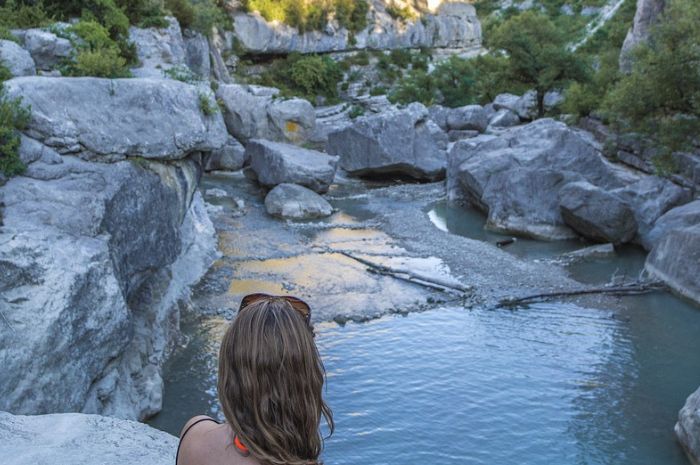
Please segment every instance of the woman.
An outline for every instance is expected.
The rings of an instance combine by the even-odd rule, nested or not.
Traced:
[[[182,430],[176,465],[318,465],[323,442],[319,429],[320,417],[324,416],[332,434],[334,426],[331,412],[322,397],[325,373],[314,339],[309,306],[299,299],[289,296],[280,297],[254,293],[243,299],[237,316],[224,335],[219,356],[218,393],[226,423],[220,424],[210,417],[198,416],[189,420]]]

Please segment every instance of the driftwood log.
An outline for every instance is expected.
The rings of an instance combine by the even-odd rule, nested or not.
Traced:
[[[665,285],[659,282],[647,281],[643,282],[639,281],[631,283],[613,286],[592,287],[534,294],[516,298],[514,297],[503,299],[498,304],[498,308],[511,307],[556,298],[599,294],[600,295],[608,295],[623,296],[643,294],[668,289]]]

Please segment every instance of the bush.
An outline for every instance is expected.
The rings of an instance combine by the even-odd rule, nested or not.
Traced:
[[[67,35],[73,42],[77,50],[75,61],[64,65],[62,71],[65,75],[76,76],[89,76],[115,78],[120,77],[129,77],[130,73],[127,67],[129,61],[124,57],[136,53],[132,48],[133,44],[128,43],[124,40],[116,41],[112,39],[107,28],[93,19],[83,19],[66,30]]]
[[[413,21],[418,18],[416,14],[411,7],[407,6],[402,7],[398,7],[394,2],[386,7],[386,11],[392,18],[407,22]]]
[[[198,96],[199,103],[199,107],[202,112],[206,116],[211,116],[215,114],[219,111],[219,106],[212,103],[210,98],[207,94],[203,93],[199,93]]]
[[[343,80],[343,73],[340,66],[328,56],[290,54],[287,58],[273,63],[262,75],[259,79],[260,84],[279,88],[284,96],[299,96],[311,100],[318,96],[323,96],[330,99],[338,99],[338,84]]]
[[[76,62],[68,70],[69,75],[74,76],[90,76],[110,78],[130,77],[130,73],[126,66],[126,60],[120,56],[119,51],[113,48],[108,48],[104,49],[92,50],[87,49],[79,52],[76,58]]]
[[[200,78],[185,65],[178,65],[166,70],[163,70],[163,74],[168,77],[172,79],[187,83],[192,84],[199,82]],[[216,81],[212,81],[213,85]]]
[[[41,3],[33,4],[27,4],[11,0],[4,2],[4,6],[0,6],[0,26],[8,29],[19,28],[42,27],[52,23],[52,18],[44,9]]]
[[[194,7],[189,0],[165,0],[165,6],[178,21],[182,28],[190,28],[194,22],[195,16],[195,12]]]
[[[18,150],[20,143],[20,137],[18,131],[24,129],[28,123],[30,118],[30,110],[22,106],[21,99],[11,99],[7,97],[6,92],[0,81],[0,170],[5,176],[9,177],[21,174],[25,171],[26,167],[19,158]],[[5,67],[0,65],[0,71]]]
[[[268,21],[279,21],[296,28],[300,31],[321,30],[328,22],[330,17],[334,16],[341,27],[346,27],[352,34],[366,28],[369,8],[368,0],[312,0],[308,1],[290,0],[243,0],[242,4],[246,11],[250,12],[257,11]]]

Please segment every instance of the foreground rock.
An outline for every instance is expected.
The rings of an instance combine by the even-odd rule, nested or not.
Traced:
[[[217,91],[216,95],[223,103],[226,126],[231,135],[244,143],[251,139],[263,139],[300,144],[309,139],[314,131],[315,127],[315,111],[310,102],[297,98],[285,100],[277,98],[280,90],[272,88],[231,84],[221,85]]]
[[[355,34],[335,24],[329,24],[324,31],[315,31],[300,33],[296,29],[283,24],[269,23],[257,13],[249,14],[240,12],[233,15],[235,35],[245,49],[254,54],[322,53],[348,51],[362,49],[386,50],[400,48],[438,48],[468,50],[478,50],[481,45],[481,27],[474,7],[468,3],[454,2],[429,2],[435,7],[433,12],[424,14],[408,21],[392,17],[386,9],[395,3],[388,0],[371,0],[372,7],[367,28]]]
[[[29,76],[37,74],[34,61],[29,53],[13,41],[5,40],[0,40],[0,64],[6,67],[13,76]]]
[[[686,228],[674,229],[665,234],[654,247],[648,256],[644,267],[652,276],[662,280],[678,293],[696,302],[700,303],[700,261],[700,223]]]
[[[75,154],[87,159],[99,158],[103,161],[122,160],[128,155],[154,159],[179,159],[194,151],[210,151],[222,147],[227,139],[226,130],[220,113],[208,116],[203,113],[199,104],[200,93],[204,91],[178,81],[141,79],[59,78],[26,77],[9,80],[4,84],[10,97],[22,96],[24,104],[32,107],[32,117],[27,130],[28,135],[63,154]],[[205,93],[205,97],[213,100],[213,96]]]
[[[340,166],[352,174],[363,176],[394,174],[409,176],[421,180],[437,180],[444,177],[446,165],[446,150],[447,136],[430,118],[426,107],[415,102],[403,110],[394,110],[382,114],[360,118],[350,127],[331,133],[328,137],[327,152],[340,156]]]
[[[23,135],[19,154],[28,166],[25,175],[12,178],[0,189],[2,224],[0,231],[0,363],[3,375],[0,379],[0,409],[20,413],[79,411],[136,419],[153,415],[161,409],[163,382],[160,368],[173,347],[179,324],[180,305],[187,302],[190,288],[208,268],[215,255],[214,230],[196,188],[201,171],[199,149],[210,146],[217,136],[207,130],[203,117],[188,117],[186,97],[190,86],[162,81],[155,95],[171,97],[165,100],[145,98],[153,88],[151,81],[91,79],[21,78],[6,83],[12,94],[35,102],[29,130]],[[49,135],[74,134],[83,155],[99,156],[100,164],[86,161],[74,156],[61,155],[32,136],[51,142]],[[168,114],[167,102],[183,112],[177,123]],[[124,111],[136,102],[141,114],[128,117]],[[101,94],[112,82],[117,90],[112,96]],[[162,142],[174,152],[168,153],[152,140]],[[115,129],[132,128],[133,132],[112,133]],[[137,131],[133,127],[138,121],[145,125]],[[71,104],[86,112],[82,116]],[[165,134],[177,139],[165,141]],[[146,92],[138,99],[138,89]],[[65,141],[54,146],[65,148]]]
[[[680,410],[678,421],[675,426],[676,435],[691,461],[693,465],[700,464],[700,389],[699,389],[689,396],[684,407]]]
[[[270,187],[285,183],[291,183],[305,186],[317,192],[326,192],[333,181],[338,163],[338,158],[318,151],[306,149],[288,144],[256,139],[249,142],[246,148],[246,156],[250,161],[251,167],[256,174],[258,180],[262,185]]]
[[[146,463],[154,465],[169,465],[174,464],[178,438],[140,423],[99,416],[72,413],[34,416],[16,416],[0,411],[0,452],[6,465],[56,465],[60,464],[83,465],[105,464],[138,465]]]
[[[294,184],[289,184],[285,183],[277,186],[269,192],[265,198],[265,206],[268,213],[273,216],[298,220],[318,218],[328,216],[332,213],[332,207],[324,198],[312,191],[304,187]]]

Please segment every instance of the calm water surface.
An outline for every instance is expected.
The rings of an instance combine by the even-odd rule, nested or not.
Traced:
[[[587,309],[568,303],[543,303],[516,310],[443,307],[423,313],[386,317],[366,323],[341,326],[331,323],[317,325],[317,341],[328,372],[327,397],[336,417],[336,434],[326,442],[324,457],[327,464],[531,464],[688,465],[672,433],[677,414],[687,397],[700,383],[700,310],[666,293],[624,298],[612,309]],[[219,318],[185,322],[183,330],[190,340],[167,364],[164,409],[150,424],[175,434],[190,415],[203,413],[220,417],[215,388],[216,351],[227,322]],[[643,263],[643,254],[637,249],[622,249],[618,257],[577,264],[569,272],[583,282],[606,282],[611,275],[635,276]],[[509,251],[529,259],[549,258],[568,250],[581,247],[581,243],[545,243],[520,241]],[[482,231],[483,217],[467,214],[451,218],[451,232],[489,241],[503,237]],[[434,222],[445,218],[445,211],[431,210]]]

